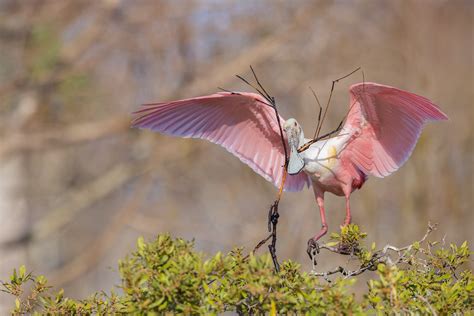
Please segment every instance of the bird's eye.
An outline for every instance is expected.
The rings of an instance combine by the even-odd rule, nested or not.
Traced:
[[[297,123],[295,121],[294,124],[295,128],[297,125]]]

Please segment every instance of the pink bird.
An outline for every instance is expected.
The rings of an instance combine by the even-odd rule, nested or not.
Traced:
[[[336,136],[315,142],[302,151],[302,146],[312,141],[304,137],[303,130],[296,120],[279,118],[283,128],[283,132],[289,148],[288,176],[284,184],[284,191],[300,191],[306,186],[312,185],[320,213],[322,226],[320,231],[308,241],[308,249],[316,246],[316,241],[327,233],[328,227],[325,214],[324,199],[325,192],[330,192],[338,196],[344,196],[346,201],[346,211],[344,225],[351,223],[350,196],[354,190],[360,189],[370,175],[382,178],[389,175],[402,166],[412,153],[425,121],[447,120],[447,116],[434,104],[427,99],[418,95],[385,85],[366,82],[350,86],[350,105],[348,114],[344,124]],[[222,146],[267,180],[279,187],[283,178],[285,159],[285,152],[281,141],[280,130],[274,110],[261,95],[253,93],[221,92],[212,95],[156,104],[145,105],[137,112],[132,126],[148,129],[170,135],[195,138],[201,138]]]

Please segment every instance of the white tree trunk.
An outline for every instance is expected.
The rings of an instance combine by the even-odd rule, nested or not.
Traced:
[[[24,188],[23,165],[21,155],[17,155],[0,161],[0,280],[8,281],[13,268],[16,268],[23,264],[27,264],[27,248],[24,240],[28,233],[29,221],[26,200],[24,194]],[[9,299],[6,295],[0,295],[0,315],[7,315],[13,306],[13,299]]]
[[[0,158],[0,280],[4,281],[8,281],[13,269],[25,264],[28,269],[27,254],[27,245],[30,228],[30,221],[25,187],[27,183],[24,165],[24,155],[21,153],[14,153]],[[16,111],[9,121],[12,125],[9,131],[14,133],[21,129],[22,124],[31,114],[35,107],[35,98],[30,96],[21,98]],[[0,296],[0,315],[8,315],[13,305],[13,299],[2,293]]]

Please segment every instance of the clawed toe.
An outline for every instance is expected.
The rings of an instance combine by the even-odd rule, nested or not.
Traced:
[[[317,255],[315,254],[319,254],[319,245],[316,240],[313,239],[315,238],[311,238],[308,240],[307,247],[307,253],[311,260]]]

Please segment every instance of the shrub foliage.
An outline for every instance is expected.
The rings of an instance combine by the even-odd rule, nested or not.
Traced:
[[[189,314],[215,314],[230,310],[239,314],[303,314],[318,315],[410,313],[421,314],[462,314],[473,310],[474,277],[471,271],[463,266],[471,254],[466,242],[460,246],[429,242],[424,239],[402,249],[389,246],[376,252],[374,243],[369,249],[360,243],[365,237],[354,224],[337,234],[333,234],[331,242],[325,245],[327,249],[349,255],[358,260],[360,268],[353,272],[340,268],[325,274],[301,271],[299,264],[291,261],[283,262],[280,273],[275,273],[270,255],[246,255],[238,248],[225,255],[220,252],[210,257],[193,250],[193,243],[179,238],[174,239],[168,235],[160,235],[149,243],[139,237],[135,252],[119,262],[121,281],[119,293],[112,292],[98,292],[83,300],[70,299],[61,291],[53,292],[44,276],[35,276],[27,272],[24,266],[14,270],[10,280],[1,282],[2,291],[17,297],[11,313],[18,314],[32,313],[47,314],[112,314],[119,313],[142,314],[159,314],[166,312]],[[356,299],[351,289],[356,275],[369,270],[375,271],[362,298]],[[390,248],[396,256],[387,255]]]

